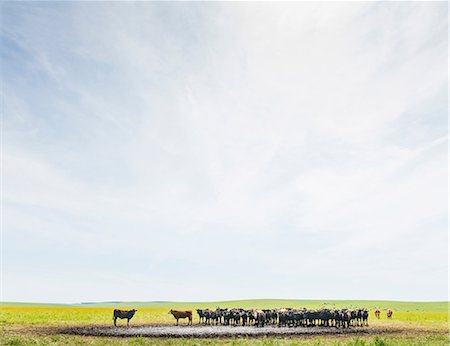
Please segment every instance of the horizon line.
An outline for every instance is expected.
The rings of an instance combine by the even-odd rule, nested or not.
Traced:
[[[276,301],[325,301],[323,302],[332,301],[373,301],[388,302],[411,303],[450,303],[450,300],[407,300],[385,299],[310,299],[288,298],[248,298],[244,299],[234,299],[216,300],[194,301],[163,300],[151,300],[147,301],[143,300],[121,300],[99,301],[86,301],[71,303],[34,302],[26,301],[0,301],[0,305],[5,304],[31,304],[54,305],[65,305],[69,306],[74,305],[83,305],[106,304],[138,303],[208,303],[250,301],[265,301],[269,300]]]

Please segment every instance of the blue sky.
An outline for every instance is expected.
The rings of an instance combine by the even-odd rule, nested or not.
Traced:
[[[2,2],[1,7],[3,106],[3,301],[66,302],[118,300],[202,300],[260,298],[447,300],[447,175],[447,89],[448,85],[447,8],[446,2],[316,3],[116,3],[110,2],[24,3]]]

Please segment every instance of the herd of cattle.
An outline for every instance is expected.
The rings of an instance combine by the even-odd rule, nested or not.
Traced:
[[[196,309],[199,316],[199,323],[215,325],[221,324],[224,325],[253,325],[257,327],[263,327],[267,325],[273,325],[295,327],[301,326],[305,327],[314,326],[335,327],[348,328],[351,326],[368,326],[368,320],[369,314],[367,309],[357,309],[353,310],[345,309],[327,309],[325,308],[317,310],[284,308],[285,309],[225,309],[217,308],[216,310],[202,309]]]
[[[342,328],[348,328],[352,326],[368,326],[368,320],[369,314],[368,310],[363,308],[357,309],[332,309],[324,308],[316,310],[284,308],[282,309],[249,309],[235,308],[231,309],[218,307],[214,310],[208,309],[197,309],[199,320],[199,324],[212,325],[232,325],[236,326],[240,325],[244,326],[251,325],[258,327],[263,327],[267,325],[278,325],[279,327],[318,326]],[[188,325],[192,325],[192,310],[170,310],[169,312],[176,320],[177,326],[180,319],[188,318]],[[127,319],[127,326],[137,310],[116,310],[112,313],[115,327],[117,318],[123,319]],[[391,318],[393,313],[391,309],[387,309],[387,317]],[[375,311],[375,316],[380,319],[380,311],[377,307]]]

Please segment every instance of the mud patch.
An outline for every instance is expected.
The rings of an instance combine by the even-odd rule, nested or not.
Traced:
[[[374,333],[374,330],[369,328],[357,328],[341,329],[325,327],[280,327],[270,326],[261,328],[250,326],[239,326],[235,327],[225,326],[138,326],[128,327],[92,326],[73,326],[71,327],[59,328],[55,331],[59,334],[79,335],[84,336],[119,337],[152,337],[175,338],[218,338],[241,337],[277,337],[314,336],[321,335],[325,336],[340,335],[360,335],[379,334],[380,330]]]

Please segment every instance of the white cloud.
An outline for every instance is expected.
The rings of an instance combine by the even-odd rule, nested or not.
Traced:
[[[239,298],[228,294],[236,286],[243,297],[256,295],[241,279],[266,283],[258,296],[293,296],[295,289],[280,292],[276,282],[286,282],[293,288],[303,274],[311,281],[302,292],[309,297],[352,298],[345,284],[333,294],[315,289],[326,281],[340,279],[326,263],[338,257],[350,278],[363,278],[368,286],[372,283],[365,268],[391,283],[391,291],[368,288],[359,298],[445,299],[445,285],[427,291],[421,287],[402,295],[408,282],[400,271],[405,270],[420,281],[433,280],[445,274],[446,250],[438,245],[445,243],[447,215],[447,158],[446,85],[447,57],[445,4],[395,3],[186,4],[182,3],[76,4],[48,6],[1,5],[10,14],[2,27],[7,69],[5,73],[5,146],[4,151],[5,243],[12,247],[5,256],[10,279],[5,285],[5,299],[63,301],[100,299],[106,281],[96,281],[96,294],[79,288],[66,294],[49,291],[24,298],[16,289],[27,273],[26,266],[50,272],[39,284],[42,288],[59,279],[62,265],[78,275],[124,276],[134,282],[143,276],[155,278],[153,293],[145,299],[207,299],[196,288],[196,280],[208,280],[214,288],[208,299]],[[59,264],[45,257],[32,263],[32,253],[19,260],[20,234],[31,238],[50,256],[59,246],[72,255]],[[395,247],[396,255],[389,263],[398,270],[398,278],[387,271],[388,261],[376,262],[360,253],[380,252]],[[407,262],[408,254],[416,251],[423,233],[432,237],[422,255]],[[131,294],[113,299],[135,299],[146,296],[147,278]],[[182,294],[169,288],[182,279],[191,289]],[[296,265],[313,258],[310,266]],[[256,269],[250,273],[244,263]]]

